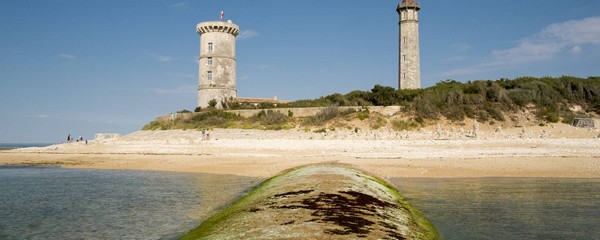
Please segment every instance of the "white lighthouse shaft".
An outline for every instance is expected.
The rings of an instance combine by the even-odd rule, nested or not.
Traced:
[[[418,12],[420,8],[419,4],[413,0],[404,0],[398,5],[397,10],[400,19],[399,24],[399,74],[398,78],[399,84],[399,89],[416,89],[420,88],[420,60],[419,47]]]

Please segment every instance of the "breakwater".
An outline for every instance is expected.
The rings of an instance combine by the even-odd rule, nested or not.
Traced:
[[[367,237],[373,239],[439,239],[436,230],[423,215],[404,200],[393,187],[382,180],[345,165],[329,164],[316,164],[294,168],[271,178],[224,210],[214,215],[181,239],[347,239]]]

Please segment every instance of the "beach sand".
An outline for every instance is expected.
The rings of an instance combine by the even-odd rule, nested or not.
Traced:
[[[482,129],[475,139],[472,132],[461,130],[422,130],[418,132],[397,132],[389,130],[359,132],[349,131],[332,131],[325,133],[318,133],[295,130],[270,131],[229,129],[216,129],[211,132],[211,140],[202,140],[201,131],[192,130],[141,131],[115,138],[91,140],[87,145],[82,142],[68,143],[39,148],[30,148],[0,151],[0,165],[57,166],[73,168],[148,170],[226,174],[266,178],[288,168],[315,163],[339,163],[348,164],[381,177],[465,178],[472,177],[546,177],[569,178],[600,178],[600,141],[597,129],[583,129],[560,124],[554,126],[505,129]]]

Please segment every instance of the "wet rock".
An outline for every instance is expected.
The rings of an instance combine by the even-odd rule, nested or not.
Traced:
[[[292,169],[266,181],[250,193],[239,200],[228,208],[210,218],[182,239],[354,239],[358,238],[381,239],[439,239],[434,227],[415,209],[402,199],[396,190],[384,181],[347,166],[331,164],[317,164]]]

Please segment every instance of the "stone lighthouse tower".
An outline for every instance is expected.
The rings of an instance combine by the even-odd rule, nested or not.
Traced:
[[[420,88],[420,67],[419,44],[418,17],[418,11],[420,10],[420,6],[415,0],[403,0],[397,7],[397,11],[400,17],[399,26],[399,89],[416,89]]]
[[[198,95],[198,106],[204,108],[208,107],[210,101],[215,100],[217,108],[222,108],[222,101],[226,101],[236,97],[237,92],[236,87],[236,66],[235,47],[236,37],[239,33],[239,26],[229,21],[225,22],[221,21],[211,21],[197,24],[196,31],[200,36],[199,80]]]

